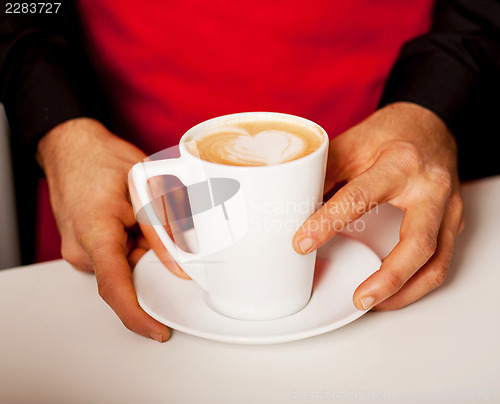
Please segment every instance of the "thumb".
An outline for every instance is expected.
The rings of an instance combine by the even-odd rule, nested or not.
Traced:
[[[142,232],[151,247],[160,260],[171,272],[180,277],[186,279],[191,279],[180,267],[177,263],[172,257],[167,250],[156,233],[152,225],[144,224],[139,224]],[[171,232],[166,232],[170,235],[171,235]]]
[[[313,251],[324,244],[347,225],[362,216],[374,207],[390,198],[394,190],[395,181],[384,168],[382,164],[376,164],[342,187],[319,209],[305,221],[296,233],[293,240],[293,247],[300,254],[306,254]]]
[[[366,139],[359,134],[358,125],[333,138],[330,142],[328,154],[325,184],[325,194],[332,190],[333,187],[339,183],[353,178],[356,174],[366,170],[373,162],[373,156],[366,149]]]

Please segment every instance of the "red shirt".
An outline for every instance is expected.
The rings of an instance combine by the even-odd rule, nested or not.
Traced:
[[[88,52],[115,108],[117,132],[150,154],[176,144],[183,133],[192,126],[211,117],[236,112],[264,110],[296,114],[318,122],[333,138],[375,111],[385,81],[403,43],[428,30],[433,0],[308,0],[244,0],[236,2],[217,0],[141,1],[110,0],[99,2],[81,0],[78,4],[88,46]],[[59,254],[59,246],[39,248],[38,259],[46,259]],[[45,243],[53,237],[42,237]]]

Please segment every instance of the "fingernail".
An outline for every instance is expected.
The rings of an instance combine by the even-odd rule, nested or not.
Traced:
[[[150,338],[156,341],[161,343],[164,342],[163,337],[164,336],[160,333],[153,333],[149,335]]]
[[[314,243],[313,239],[309,238],[304,238],[298,242],[300,249],[304,254],[309,253],[312,249]]]
[[[369,296],[370,297],[365,297],[360,300],[362,306],[364,310],[367,310],[372,307],[375,301],[375,299],[374,298]]]

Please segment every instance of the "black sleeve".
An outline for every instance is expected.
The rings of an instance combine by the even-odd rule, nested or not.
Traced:
[[[80,36],[79,22],[74,4],[76,0],[57,0],[61,3],[56,14],[54,5],[51,13],[22,13],[7,13],[7,1],[0,0],[0,101],[4,104],[10,126],[18,225],[21,241],[22,262],[26,265],[34,261],[36,209],[38,178],[42,174],[34,158],[38,140],[49,130],[58,124],[70,119],[84,116],[98,118],[102,123],[107,123],[106,103],[96,77],[86,57]],[[34,3],[25,4],[36,4],[38,8],[44,3]]]
[[[103,107],[99,88],[95,77],[85,56],[79,35],[79,24],[73,0],[62,0],[56,13],[7,13],[7,2],[1,0],[0,49],[0,100],[5,106],[16,149],[26,151],[26,148],[34,149],[39,138],[54,126],[66,120],[83,116],[99,117]]]
[[[433,23],[430,32],[405,44],[391,72],[381,99],[381,106],[398,101],[407,101],[421,105],[433,111],[444,120],[456,138],[459,150],[459,171],[463,179],[472,178],[500,173],[499,159],[493,153],[489,153],[496,139],[500,139],[500,127],[498,116],[500,109],[500,0],[438,0],[435,5]]]

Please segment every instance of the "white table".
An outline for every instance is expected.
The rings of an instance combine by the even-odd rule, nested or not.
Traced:
[[[174,331],[170,342],[160,344],[136,335],[125,329],[111,310],[98,296],[94,276],[75,271],[64,260],[0,271],[0,403],[10,404],[21,403],[120,403],[248,403],[341,402],[436,403],[452,401],[500,403],[500,230],[500,176],[464,184],[466,228],[457,241],[456,250],[446,283],[428,296],[400,311],[371,313],[338,330],[304,340],[284,344],[253,346],[219,343]],[[366,241],[380,254],[385,254],[395,243],[402,213],[385,205],[377,214],[366,218],[367,230],[357,236]]]

